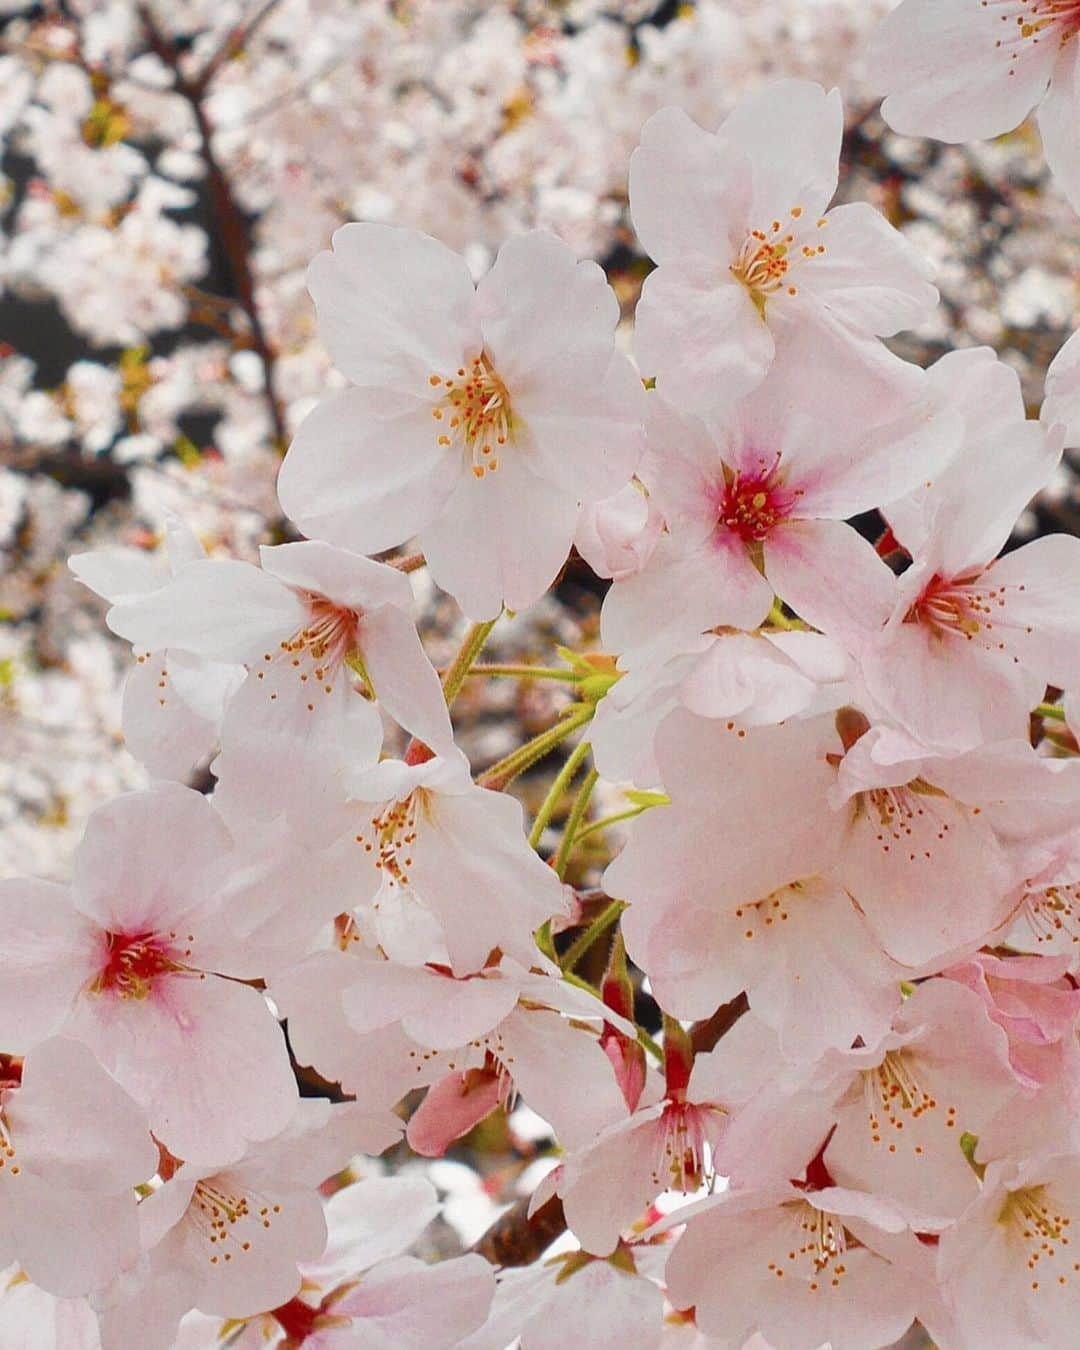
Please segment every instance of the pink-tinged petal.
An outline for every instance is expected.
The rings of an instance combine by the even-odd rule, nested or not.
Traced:
[[[482,968],[494,947],[528,962],[536,955],[531,935],[548,918],[565,910],[565,895],[557,876],[526,844],[520,803],[510,796],[477,788],[461,794],[430,794],[430,813],[412,846],[411,887],[440,920],[454,973],[462,976]]]
[[[926,624],[898,622],[876,640],[855,644],[858,672],[874,706],[890,720],[934,750],[961,752],[992,740],[1025,736],[1029,712],[1041,695],[1046,680],[1034,679],[1005,653],[985,649],[963,639],[962,634],[942,635]]]
[[[388,604],[404,609],[411,608],[413,597],[407,575],[398,569],[364,556],[317,541],[306,540],[282,545],[260,547],[260,560],[264,571],[293,588],[325,596],[340,606],[360,611]]]
[[[606,649],[620,653],[694,638],[719,625],[753,629],[765,620],[772,603],[773,589],[753,564],[742,541],[731,531],[722,528],[698,551],[682,554],[663,538],[645,569],[614,583],[606,595],[602,612],[602,635]]]
[[[615,1250],[622,1232],[639,1219],[656,1196],[669,1187],[670,1179],[665,1169],[663,1112],[664,1103],[639,1112],[608,1130],[590,1147],[572,1156],[565,1165],[559,1187],[569,1228],[585,1250],[602,1257]]]
[[[715,413],[762,383],[773,361],[776,346],[770,328],[754,305],[747,288],[727,275],[721,264],[695,261],[669,263],[656,270],[646,279],[635,315],[635,354],[643,375],[656,378],[659,394],[695,414]]]
[[[346,224],[333,233],[332,250],[319,254],[308,269],[308,285],[318,312],[319,334],[337,366],[353,384],[386,389],[421,399],[428,391],[427,382],[431,374],[452,375],[466,355],[476,354],[480,346],[473,281],[465,260],[432,237],[418,231],[365,222]]]
[[[662,1295],[658,1285],[652,1281],[619,1269],[605,1261],[595,1261],[574,1272],[565,1285],[559,1287],[559,1296],[531,1314],[522,1332],[522,1350],[562,1350],[575,1343],[597,1350],[622,1350],[631,1345],[637,1350],[659,1350],[664,1326]]]
[[[452,1350],[485,1322],[495,1290],[495,1278],[491,1265],[478,1255],[468,1255],[428,1265],[414,1257],[402,1257],[374,1268],[332,1307],[334,1312],[354,1319],[342,1343],[357,1350]]]
[[[661,536],[663,521],[657,502],[634,480],[612,495],[585,507],[579,520],[574,543],[579,554],[598,576],[624,578],[646,565]]]
[[[66,1031],[89,1044],[103,1065],[146,1111],[153,1131],[175,1155],[191,1162],[217,1162],[237,1157],[249,1141],[268,1139],[286,1126],[296,1107],[297,1091],[282,1032],[261,993],[250,987],[214,976],[160,976],[146,999],[125,999],[108,994],[86,995]]]
[[[358,637],[366,669],[379,703],[402,727],[420,739],[438,754],[447,755],[453,752],[453,732],[439,677],[426,654],[413,620],[404,609],[388,604],[362,617]]]
[[[515,1009],[498,1030],[506,1049],[505,1062],[525,1103],[551,1124],[561,1145],[569,1150],[585,1146],[606,1126],[626,1116],[626,1107],[610,1064],[597,1038],[553,1012],[519,1009]]]
[[[1071,41],[1061,41],[1048,92],[1039,109],[1038,122],[1044,153],[1055,183],[1075,209],[1080,209],[1080,146],[1077,141],[1076,129],[1080,112],[1080,80],[1078,76],[1074,31]]]
[[[122,1192],[151,1178],[157,1168],[158,1152],[150,1137],[146,1116],[102,1068],[85,1045],[62,1038],[51,1038],[30,1050],[24,1062],[21,1086],[4,1101],[5,1122],[16,1141],[19,1164],[49,1184],[100,1195]]]
[[[463,1045],[491,1031],[515,1006],[518,996],[516,983],[503,979],[456,980],[425,968],[402,967],[390,962],[362,962],[355,983],[343,992],[342,1005],[352,1028],[361,1035],[401,1022],[410,1038],[429,1048],[447,1050]]]
[[[1080,667],[1080,539],[1063,533],[1041,537],[995,561],[985,572],[980,582],[997,595],[998,605],[992,609],[993,635],[1022,666],[1037,673],[1041,683],[1065,687],[1074,682]]]
[[[1065,426],[1066,445],[1072,447],[1080,444],[1080,331],[1072,335],[1056,354],[1047,371],[1044,400],[1039,418],[1047,425],[1061,424]]]
[[[839,90],[827,91],[811,81],[789,79],[768,83],[741,101],[722,124],[716,136],[729,152],[743,153],[751,160],[753,171],[752,226],[766,231],[773,219],[787,220],[792,209],[800,206],[807,217],[820,216],[836,191],[843,124],[843,111]]]
[[[292,828],[316,846],[337,838],[348,823],[342,778],[346,765],[371,764],[377,759],[383,740],[383,722],[375,704],[353,689],[344,669],[333,675],[330,689],[311,680],[301,683],[289,657],[284,655],[252,671],[230,703],[222,729],[222,751],[213,768],[221,783],[219,794],[245,817],[266,821],[284,815]]]
[[[731,923],[729,915],[717,907],[668,897],[663,906],[648,899],[633,901],[623,917],[623,932],[631,958],[649,973],[650,984],[656,997],[670,1014],[688,1020],[708,1018],[720,1003],[729,1001],[742,991],[741,973],[736,965],[724,959],[722,943]]]
[[[534,230],[507,240],[500,248],[494,264],[477,286],[476,300],[483,333],[484,349],[509,391],[513,408],[517,392],[547,383],[546,368],[569,349],[587,362],[611,352],[619,314],[619,305],[602,269],[594,261],[579,261],[573,250],[548,231]]]
[[[963,420],[951,409],[928,398],[891,421],[856,427],[814,422],[801,429],[797,444],[780,442],[787,465],[785,485],[799,491],[797,514],[804,518],[846,519],[916,489],[928,489],[960,447],[963,431]]]
[[[845,426],[880,426],[898,420],[922,403],[926,393],[926,371],[896,356],[885,344],[859,330],[847,318],[842,308],[825,304],[819,297],[809,292],[791,301],[790,320],[777,328],[775,368],[778,372],[801,368],[803,393],[802,412],[828,424],[836,419],[836,389],[843,389],[843,417]]]
[[[114,605],[137,599],[158,589],[168,580],[169,570],[165,561],[160,555],[140,549],[119,547],[109,547],[73,555],[68,560],[68,566],[75,577],[92,591]]]
[[[453,1142],[465,1135],[501,1104],[502,1084],[495,1074],[485,1069],[470,1069],[463,1072],[452,1072],[431,1088],[410,1119],[405,1135],[412,1150],[424,1157],[441,1157]]]
[[[1028,443],[1024,399],[1017,371],[1000,360],[990,347],[981,347],[948,352],[927,371],[928,400],[937,411],[934,421],[953,431],[953,419],[960,418],[962,440],[954,470],[936,473],[930,486],[908,488],[907,494],[890,503],[882,494],[883,511],[897,538],[914,557],[925,557],[932,537],[933,514],[937,502],[948,496],[950,516],[957,508],[970,514],[973,506],[985,515],[986,511],[1010,513],[1005,538],[1020,510],[1042,483],[1033,480],[1010,507],[1011,492],[1000,490],[1020,473],[1050,473],[1031,463],[1029,454],[1016,455],[1015,446]],[[997,488],[993,494],[972,494],[969,489],[972,471],[982,476],[987,455],[999,455],[989,472]]]
[[[111,629],[147,653],[175,647],[214,660],[246,663],[278,649],[278,644],[305,625],[308,613],[301,598],[275,578],[248,563],[229,559],[198,561],[182,569],[167,585],[143,598],[114,606],[107,617]]]
[[[297,1264],[317,1259],[326,1246],[327,1230],[321,1197],[315,1189],[304,1191],[260,1177],[252,1194],[251,1213],[230,1226],[231,1246],[236,1255],[231,1263],[212,1264],[209,1258],[214,1254],[207,1241],[205,1223],[199,1232],[191,1222],[184,1224],[188,1260],[198,1264],[204,1272],[198,1303],[200,1310],[228,1318],[247,1317],[284,1304],[300,1290],[301,1278]],[[245,1194],[246,1176],[227,1172],[214,1179],[223,1191]],[[268,1229],[259,1214],[260,1203],[273,1209]],[[251,1243],[248,1250],[241,1249],[244,1241]]]
[[[154,777],[181,781],[187,778],[193,766],[214,750],[219,736],[221,715],[228,698],[233,694],[246,673],[240,666],[209,662],[181,651],[151,653],[130,670],[124,686],[121,717],[126,746]],[[193,703],[186,695],[195,684],[200,685],[198,702]],[[208,716],[203,708],[216,702],[217,709]]]
[[[1032,42],[1014,35],[1008,40],[1002,20],[1013,18],[992,6],[930,0],[906,0],[887,17],[877,31],[868,54],[868,76],[874,87],[887,95],[881,110],[890,127],[903,135],[932,136],[945,141],[958,142],[997,136],[1015,128],[1045,93],[1057,46],[1053,40]]]
[[[772,531],[764,545],[765,574],[778,595],[805,620],[840,642],[849,641],[885,624],[894,607],[895,579],[872,545],[851,527],[838,520],[801,520],[780,525]]]
[[[612,349],[610,343],[596,353],[563,348],[526,386],[511,391],[515,419],[520,414],[531,468],[536,474],[574,494],[581,502],[595,502],[610,496],[629,483],[644,450],[643,419],[648,398],[635,368],[622,353]]]
[[[482,621],[497,617],[503,605],[512,610],[527,609],[545,593],[568,556],[580,512],[576,499],[566,491],[533,474],[517,448],[510,445],[499,459],[498,468],[479,479],[471,472],[463,473],[440,518],[425,528],[420,540],[434,581],[456,599],[471,620]]]
[[[751,198],[750,164],[745,155],[737,152],[697,125],[679,108],[669,107],[654,114],[643,126],[640,144],[631,156],[629,171],[630,206],[635,230],[648,255],[661,265],[691,254],[706,258],[722,258],[730,251],[732,239],[746,227]]]
[[[18,1193],[3,1196],[14,1232],[17,1259],[28,1277],[47,1291],[60,1297],[76,1297],[99,1289],[138,1259],[138,1242],[134,1193],[92,1196],[66,1189],[29,1175],[19,1178]]]
[[[771,1203],[769,1194],[749,1194],[730,1198],[691,1219],[667,1263],[669,1296],[678,1307],[695,1306],[699,1330],[735,1347],[759,1329],[769,1344],[812,1350],[826,1341],[834,1350],[857,1350],[890,1344],[904,1333],[915,1315],[916,1291],[912,1277],[865,1247],[849,1248],[820,1267],[815,1263],[818,1214],[794,1192],[786,1203]],[[842,1274],[829,1269],[834,1264],[843,1267]],[[834,1217],[833,1228],[841,1228],[842,1220]]]
[[[857,331],[888,337],[926,321],[938,302],[938,290],[930,283],[934,271],[928,259],[897,231],[869,204],[860,202],[841,205],[828,213],[826,226],[821,235],[827,251],[799,271],[799,291],[814,295]]]
[[[377,1034],[358,1036],[350,1028],[342,1007],[342,992],[356,980],[358,960],[354,955],[335,949],[317,953],[272,978],[269,991],[281,1015],[287,1019],[290,1044],[298,1064],[313,1067],[331,1082],[340,1082],[345,1091],[361,1096],[371,1110],[393,1107],[410,1088],[426,1085],[442,1071],[437,1060],[430,1068],[408,1056],[416,1047],[396,1025],[379,1030]]]
[[[93,812],[74,860],[72,896],[79,910],[111,933],[142,934],[165,931],[209,901],[199,881],[203,870],[218,863],[232,845],[228,830],[206,796],[178,784],[164,783],[144,791],[124,794]]]
[[[0,1020],[4,1028],[4,1042],[10,1052],[23,1052],[60,1029],[71,1011],[80,990],[95,977],[100,966],[101,942],[98,930],[73,908],[68,888],[42,881],[14,879],[0,882],[0,918],[5,936],[0,952]]]
[[[374,553],[399,545],[429,524],[442,512],[464,469],[460,453],[439,443],[439,426],[426,402],[390,415],[382,406],[379,391],[349,388],[325,398],[300,425],[278,474],[277,490],[282,509],[308,535],[357,552]]]
[[[673,806],[652,809],[635,822],[629,843],[604,875],[607,893],[650,907],[679,900],[731,908],[767,895],[791,882],[825,869],[840,848],[840,832],[824,800],[835,773],[826,758],[839,744],[831,717],[789,722],[780,727],[753,728],[741,734],[678,709],[661,725],[656,742],[657,757]],[[772,845],[768,851],[746,850],[742,841],[755,837],[763,818],[770,821]],[[789,784],[789,790],[778,794],[777,784]],[[670,866],[672,857],[681,860],[677,871]]]
[[[325,1286],[334,1277],[343,1278],[399,1255],[408,1250],[440,1212],[439,1196],[429,1181],[419,1176],[370,1176],[336,1191],[325,1207],[330,1238],[322,1256],[307,1269],[318,1272]]]
[[[55,1350],[102,1350],[97,1317],[85,1299],[58,1299],[26,1280],[15,1279],[3,1292],[0,1302],[0,1316],[9,1345],[8,1350],[38,1350],[43,1344]]]
[[[184,1260],[183,1232],[175,1231],[166,1235],[161,1245],[153,1253],[148,1267],[140,1263],[133,1279],[123,1278],[94,1300],[100,1306],[101,1350],[123,1350],[136,1345],[142,1350],[175,1350],[180,1322],[199,1297],[200,1282],[196,1271]],[[158,1189],[139,1205],[139,1218],[168,1190],[168,1186]]]

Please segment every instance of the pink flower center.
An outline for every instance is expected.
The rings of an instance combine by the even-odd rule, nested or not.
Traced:
[[[1041,945],[1056,945],[1062,942],[1068,942],[1075,946],[1080,944],[1080,882],[1067,885],[1052,885],[1039,892],[1029,892],[1024,896],[1023,911],[1036,942]]]
[[[947,1129],[958,1130],[956,1106],[949,1105],[941,1108],[929,1084],[920,1083],[912,1055],[902,1049],[887,1052],[878,1067],[864,1073],[871,1143],[894,1156],[902,1147],[916,1159],[929,1159],[918,1136],[910,1134],[910,1128],[926,1114],[939,1112]],[[905,1135],[905,1124],[909,1132]]]
[[[417,838],[417,818],[422,791],[418,789],[403,800],[391,801],[379,807],[354,837],[371,859],[377,871],[383,874],[383,883],[391,887],[409,888],[410,883],[409,869],[413,863],[411,848]]]
[[[841,1218],[821,1211],[802,1201],[781,1206],[787,1221],[776,1234],[776,1245],[766,1266],[769,1275],[779,1280],[794,1280],[813,1294],[825,1288],[837,1288],[848,1270],[843,1258],[850,1240]]]
[[[473,473],[479,480],[498,469],[500,449],[512,438],[513,420],[508,391],[486,354],[482,352],[468,367],[462,366],[449,378],[434,373],[428,377],[430,386],[441,392],[431,417],[440,425],[437,440],[440,447],[459,446],[470,462]]]
[[[968,642],[975,641],[986,651],[1009,652],[1009,645],[1000,639],[995,627],[995,622],[1015,635],[1021,632],[1031,634],[1031,626],[1010,622],[1009,605],[1010,594],[1016,597],[1026,590],[1025,584],[994,586],[989,579],[991,569],[952,579],[935,575],[908,610],[903,622],[923,624],[941,639],[960,638]],[[1014,664],[1020,660],[1013,655]]]
[[[1063,1286],[1077,1280],[1077,1266],[1069,1249],[1071,1220],[1065,1206],[1051,1196],[1047,1185],[1037,1185],[1016,1190],[1008,1194],[997,1214],[997,1223],[1006,1229],[1023,1256],[1030,1276],[1029,1289],[1037,1295],[1042,1287],[1060,1298]]]
[[[764,541],[776,524],[791,515],[802,492],[798,489],[792,491],[786,487],[779,467],[780,457],[778,452],[770,466],[762,456],[759,469],[750,473],[737,472],[726,481],[717,508],[717,523],[735,533],[747,546]]]
[[[281,1213],[281,1206],[250,1191],[242,1190],[219,1174],[196,1182],[186,1217],[188,1222],[207,1244],[209,1265],[230,1264],[235,1257],[248,1253],[252,1247],[252,1237],[261,1229],[270,1229],[274,1217]]]
[[[818,243],[797,243],[799,232],[806,238],[805,228],[798,224],[804,213],[804,207],[796,206],[789,213],[791,224],[773,219],[768,230],[754,229],[749,232],[730,270],[734,278],[746,287],[755,306],[764,320],[768,299],[781,291],[793,297],[799,292],[789,276],[793,263],[811,260],[826,253],[825,245]],[[828,221],[823,217],[816,222],[816,229],[821,230]]]
[[[164,935],[151,933],[125,934],[109,932],[105,934],[105,959],[91,987],[91,992],[120,998],[142,1000],[149,996],[156,981],[162,976],[174,974],[184,969],[183,960],[191,955],[191,946],[179,947],[183,937],[174,932]],[[194,941],[192,934],[185,936],[188,943]]]
[[[688,1193],[695,1191],[710,1177],[711,1167],[707,1147],[706,1119],[709,1113],[722,1113],[718,1107],[700,1106],[684,1101],[668,1101],[659,1123],[660,1132],[659,1151],[653,1175],[654,1185],[675,1189]]]

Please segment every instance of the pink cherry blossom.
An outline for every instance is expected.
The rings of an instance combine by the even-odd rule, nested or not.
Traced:
[[[598,576],[622,578],[638,570],[647,563],[663,529],[663,518],[654,499],[636,483],[629,483],[613,496],[585,506],[578,524],[574,542],[576,549]]]
[[[184,779],[194,764],[217,746],[225,706],[243,678],[242,666],[210,660],[180,649],[138,652],[124,686],[122,720],[126,745],[155,777]],[[168,522],[166,532],[167,564],[136,549],[109,548],[71,556],[68,563],[75,577],[114,606],[140,600],[161,590],[183,566],[206,556],[194,533],[175,517]]]
[[[904,0],[881,25],[869,51],[870,77],[885,97],[881,113],[892,128],[902,134],[956,142],[995,137],[1016,128],[1036,106],[1044,151],[1059,184],[1075,207],[1080,203],[1080,144],[1076,132],[1077,33],[1080,29],[1080,7],[1072,0],[998,0],[994,3],[970,5],[960,0]]]
[[[300,428],[280,474],[279,492],[284,509],[310,536],[367,552],[383,551],[417,534],[434,578],[474,620],[493,619],[504,605],[516,610],[532,605],[550,584],[570,551],[582,504],[613,496],[630,480],[641,452],[640,411],[644,395],[631,365],[613,346],[618,304],[598,266],[577,262],[571,250],[548,234],[533,232],[505,243],[492,269],[475,288],[464,260],[426,234],[367,223],[343,226],[308,271],[323,339],[351,387],[322,403]]]
[[[521,806],[513,797],[475,786],[462,758],[434,758],[413,765],[391,760],[351,775],[347,823],[354,840],[354,866],[365,892],[357,898],[360,928],[393,959],[412,965],[445,959],[460,976],[481,969],[495,948],[528,963],[536,953],[532,933],[548,919],[567,910],[567,896],[557,877],[526,844]]]
[[[413,596],[407,576],[399,570],[318,542],[305,541],[261,549],[262,569],[232,559],[189,563],[167,586],[144,597],[115,604],[107,619],[114,630],[145,647],[180,649],[204,658],[245,662],[249,675],[228,705],[216,771],[254,814],[269,816],[282,807],[272,788],[276,766],[289,762],[297,819],[318,815],[344,741],[355,760],[375,762],[383,740],[379,704],[402,725],[443,754],[452,753],[452,731],[437,675],[425,654],[409,614]]]
[[[937,301],[927,262],[866,203],[852,203],[828,210],[837,182],[843,115],[839,95],[807,81],[786,80],[765,86],[743,98],[714,134],[706,132],[678,108],[664,108],[647,122],[630,165],[630,204],[637,235],[658,266],[646,281],[636,316],[636,349],[643,375],[657,377],[658,391],[690,412],[708,414],[760,385],[775,360],[844,372],[846,394],[864,412],[884,401],[893,413],[919,388],[919,372],[894,358],[877,339],[921,322]]]
[[[1033,1345],[1065,1350],[1074,1343],[1080,1285],[1072,1243],[1072,1225],[1080,1220],[1080,1157],[1069,1154],[989,1164],[978,1196],[940,1242],[938,1268],[942,1291],[966,1344],[999,1346],[1003,1350],[1024,1350]]]
[[[912,565],[897,581],[889,604],[868,605],[849,640],[872,705],[928,746],[951,751],[971,749],[984,741],[1026,735],[1028,712],[1041,698],[1047,683],[1067,684],[1080,661],[1080,541],[1064,535],[1046,535],[998,559],[1021,511],[1046,481],[1061,454],[1061,430],[1026,420],[1018,376],[984,348],[946,355],[930,372],[931,397],[963,418],[963,440],[959,453],[931,485],[884,508],[896,537],[912,555]]]
[[[359,1106],[306,1101],[300,1104],[290,1125],[277,1137],[254,1147],[224,1168],[171,1164],[163,1181],[138,1206],[144,1260],[101,1297],[103,1350],[123,1350],[135,1344],[155,1350],[171,1347],[180,1317],[193,1306],[206,1313],[243,1318],[287,1302],[301,1288],[300,1264],[315,1261],[323,1254],[328,1233],[317,1185],[361,1151],[379,1152],[397,1139],[401,1126],[392,1116],[368,1117]]]
[[[932,980],[920,986],[893,1018],[892,1029],[874,1046],[831,1055],[822,1072],[853,1073],[848,1087],[833,1108],[836,1127],[823,1154],[825,1167],[838,1184],[890,1197],[927,1217],[954,1218],[977,1195],[978,1181],[960,1145],[963,1134],[977,1135],[1005,1104],[1017,1100],[1017,1086],[1009,1067],[1008,1042],[1001,1028],[991,1021],[977,996],[951,980]]]
[[[47,1292],[67,1299],[101,1287],[137,1256],[134,1186],[148,1180],[156,1169],[157,1157],[144,1114],[94,1059],[88,1048],[66,1038],[53,1038],[36,1045],[25,1057],[19,1081],[0,1082],[0,1264],[17,1260],[27,1275]]]
[[[72,887],[16,879],[0,884],[0,910],[11,938],[0,957],[0,1007],[9,1045],[22,1049],[58,1032],[85,1042],[119,1083],[146,1111],[152,1131],[176,1155],[195,1162],[223,1160],[241,1153],[247,1140],[266,1139],[282,1130],[296,1106],[296,1088],[281,1030],[260,992],[228,977],[232,953],[244,960],[223,918],[211,880],[230,842],[226,829],[204,797],[179,785],[163,784],[147,791],[122,796],[93,813],[76,859]]]
[[[835,1187],[815,1191],[779,1186],[707,1199],[678,1212],[671,1220],[687,1224],[665,1267],[669,1296],[677,1308],[695,1306],[698,1328],[724,1345],[740,1345],[757,1330],[771,1343],[789,1350],[815,1350],[826,1340],[833,1350],[875,1350],[899,1339],[915,1317],[919,1283],[909,1270],[875,1250],[875,1241],[909,1229],[911,1220],[901,1207],[863,1192]]]
[[[1073,962],[1073,955],[999,958],[981,951],[962,964],[952,967],[943,973],[974,991],[983,1001],[989,1015],[1008,1034],[1010,1061],[1017,1077],[1026,1086],[1035,1088],[1058,1079],[1066,1081],[1076,1076],[1078,1047],[1075,1033],[1080,1015],[1080,990],[1065,978]]]
[[[891,596],[892,575],[868,542],[843,521],[885,500],[893,499],[934,477],[954,448],[953,420],[928,403],[895,410],[890,418],[844,406],[814,417],[806,409],[806,390],[815,377],[799,366],[776,371],[758,390],[706,424],[653,394],[649,400],[649,456],[641,471],[668,525],[645,567],[614,583],[605,601],[601,629],[607,649],[620,652],[674,637],[692,637],[723,624],[752,630],[766,619],[776,593],[806,620],[833,637],[842,638],[867,612],[877,612]]]
[[[714,1051],[694,1056],[686,1033],[668,1019],[665,1023],[665,1097],[604,1129],[592,1144],[572,1154],[563,1165],[558,1186],[570,1228],[588,1252],[603,1256],[612,1254],[622,1235],[663,1191],[673,1190],[691,1193],[716,1181],[712,1154],[725,1129],[729,1115],[761,1086],[770,1066],[769,1037],[762,1037],[759,1022],[743,1017]]]

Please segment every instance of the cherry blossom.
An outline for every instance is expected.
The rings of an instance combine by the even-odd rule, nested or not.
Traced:
[[[260,992],[229,977],[231,949],[237,948],[208,884],[230,841],[224,826],[201,795],[177,785],[164,785],[121,797],[94,813],[77,856],[71,890],[54,884],[16,880],[0,883],[0,906],[12,937],[0,960],[0,1005],[9,1045],[25,1049],[57,1032],[86,1042],[103,1065],[147,1112],[151,1129],[177,1156],[195,1162],[224,1160],[241,1152],[247,1140],[266,1139],[282,1130],[296,1106],[296,1088],[281,1031]]]
[[[670,636],[691,637],[722,624],[751,629],[765,621],[776,593],[807,620],[834,637],[843,637],[865,611],[875,612],[890,593],[891,574],[869,544],[843,521],[881,501],[896,498],[933,478],[954,449],[952,420],[930,405],[907,408],[886,420],[858,408],[857,400],[823,419],[807,413],[806,392],[813,377],[798,366],[772,374],[759,390],[706,424],[651,395],[648,428],[650,454],[642,473],[665,518],[667,530],[644,567],[614,584],[605,601],[602,632],[607,648],[620,652]]]
[[[938,1261],[942,1292],[954,1311],[959,1332],[969,1344],[991,1343],[1005,1350],[1016,1350],[1036,1344],[1062,1350],[1071,1342],[1077,1294],[1076,1263],[1070,1247],[1071,1225],[1077,1214],[1080,1170],[1075,1154],[993,1163],[986,1170],[981,1190],[953,1229],[942,1234]]]
[[[418,535],[433,576],[476,621],[532,605],[550,584],[570,550],[583,502],[609,498],[629,481],[641,453],[641,391],[631,365],[612,345],[618,305],[596,264],[577,262],[568,247],[540,231],[509,241],[477,288],[463,259],[427,235],[370,224],[353,224],[335,233],[333,252],[321,254],[308,273],[324,340],[351,387],[325,402],[303,423],[282,469],[278,488],[285,511],[311,536],[372,553]]]
[[[244,676],[241,666],[209,660],[180,649],[136,652],[136,663],[125,682],[122,721],[127,746],[155,777],[184,779],[195,763],[217,747],[224,708]],[[167,567],[139,550],[117,548],[74,555],[68,562],[73,573],[87,586],[115,606],[135,601],[163,589],[182,567],[206,555],[193,531],[174,517],[166,529]]]
[[[914,560],[897,582],[891,602],[878,608],[868,604],[863,616],[864,636],[851,635],[859,671],[874,705],[924,744],[946,750],[966,750],[988,740],[1025,735],[1028,711],[1038,703],[1047,683],[1067,684],[1080,659],[1080,633],[1076,619],[1080,589],[1080,543],[1066,535],[1048,535],[998,558],[1019,514],[1048,477],[1061,454],[1060,431],[1025,419],[1018,378],[985,348],[946,355],[930,372],[931,393],[965,419],[962,449],[933,483],[910,498],[889,504],[885,511],[896,536]],[[985,489],[970,491],[974,475]]]
[[[903,1233],[912,1221],[899,1206],[862,1192],[836,1187],[814,1190],[777,1187],[715,1197],[685,1208],[676,1217],[687,1225],[666,1265],[669,1295],[677,1307],[695,1307],[698,1328],[724,1344],[737,1345],[759,1330],[769,1342],[795,1350],[815,1350],[826,1340],[833,1350],[875,1350],[899,1339],[915,1317],[919,1284],[907,1268],[874,1249],[879,1236]]]
[[[1072,0],[1014,0],[970,6],[962,0],[904,0],[880,26],[869,51],[870,78],[886,97],[881,110],[888,124],[902,134],[959,142],[1001,135],[1019,125],[1036,106],[1044,151],[1059,184],[1075,207],[1080,200],[1080,149],[1075,132],[1076,65],[1080,10]]]
[[[884,400],[893,412],[919,387],[918,372],[895,359],[877,340],[922,321],[937,301],[927,262],[866,203],[851,203],[827,210],[836,189],[843,116],[839,94],[807,81],[786,80],[769,85],[744,98],[713,133],[706,132],[678,108],[664,108],[647,123],[630,165],[630,208],[638,237],[658,266],[646,283],[636,317],[636,352],[644,374],[656,377],[659,392],[685,409],[704,416],[760,385],[774,362],[827,362],[850,380],[852,401],[867,409]]]
[[[193,1307],[208,1313],[241,1318],[284,1304],[301,1289],[300,1264],[318,1260],[327,1243],[327,1226],[317,1185],[361,1151],[379,1152],[397,1139],[401,1125],[392,1117],[369,1117],[352,1104],[332,1108],[328,1102],[303,1102],[289,1126],[278,1137],[256,1146],[225,1168],[172,1163],[165,1169],[166,1179],[139,1204],[139,1220],[144,1259],[100,1298],[103,1350],[138,1344],[165,1350],[172,1344],[181,1316]]]
[[[28,1276],[48,1292],[66,1299],[101,1287],[136,1256],[137,1246],[134,1186],[151,1178],[158,1162],[144,1115],[83,1046],[69,1039],[53,1038],[39,1043],[25,1058],[18,1081],[5,1081],[0,1088],[0,1126],[3,1165],[0,1170],[0,1259],[6,1265],[16,1259]]]
[[[413,596],[405,573],[319,542],[305,541],[261,549],[262,569],[234,560],[197,561],[181,569],[167,587],[114,606],[107,617],[114,630],[144,646],[178,648],[207,659],[245,662],[249,675],[228,705],[217,771],[257,814],[265,799],[268,770],[282,757],[289,758],[299,800],[312,812],[326,793],[323,778],[345,736],[354,754],[374,763],[382,743],[383,728],[376,701],[431,746],[450,754],[453,736],[437,676],[426,657],[409,614]],[[281,809],[275,793],[261,813]]]

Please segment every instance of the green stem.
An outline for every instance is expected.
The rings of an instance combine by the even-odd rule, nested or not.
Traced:
[[[564,971],[572,970],[597,939],[616,922],[627,905],[621,900],[613,900],[576,940],[561,958],[560,963]]]
[[[540,808],[529,836],[529,843],[532,848],[536,849],[565,791],[590,749],[590,742],[583,740],[574,748],[553,782]]]
[[[566,867],[575,844],[578,830],[584,817],[594,788],[600,776],[594,767],[588,773],[582,783],[570,812],[554,863],[554,869],[561,880],[564,876]]]
[[[1062,722],[1065,722],[1065,713],[1063,708],[1057,705],[1045,703],[1041,703],[1036,710],[1039,715],[1046,719],[1050,719]]]
[[[467,632],[460,649],[452,664],[445,673],[443,679],[443,687],[446,704],[450,707],[460,692],[462,687],[497,620],[498,619],[472,625]]]
[[[541,679],[572,683],[577,682],[580,677],[574,671],[562,668],[533,666],[525,664],[475,663],[468,673],[472,676],[486,676],[528,679]]]
[[[480,775],[477,781],[482,786],[502,791],[518,776],[592,719],[595,712],[595,705],[577,705],[577,709],[550,728],[508,755]]]
[[[577,834],[577,842],[581,842],[591,835],[617,823],[634,818],[652,808],[651,805],[639,805],[592,822]]]

